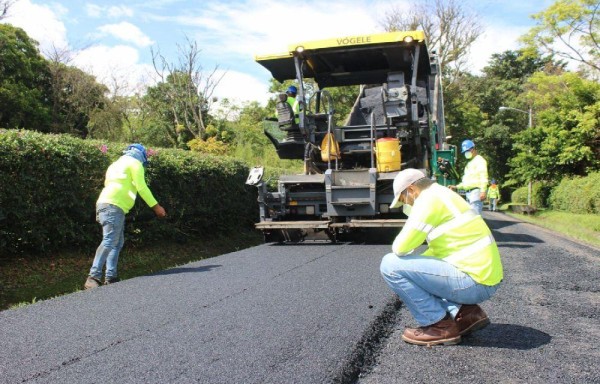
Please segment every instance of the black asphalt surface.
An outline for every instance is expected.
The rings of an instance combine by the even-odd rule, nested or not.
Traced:
[[[492,300],[482,304],[493,323],[456,346],[427,348],[409,345],[399,340],[404,326],[414,326],[412,318],[379,276],[379,260],[389,249],[389,245],[334,244],[264,245],[171,269],[155,275],[130,279],[116,284],[44,301],[22,308],[0,312],[0,383],[352,383],[600,383],[599,314],[600,250],[579,244],[499,213],[483,213],[500,246],[505,268],[505,283]]]
[[[493,231],[501,252],[505,275],[502,287],[491,300],[480,304],[492,321],[488,327],[465,338],[460,345],[426,348],[406,344],[400,339],[404,327],[416,325],[406,308],[402,307],[399,312],[399,321],[390,337],[379,348],[376,365],[357,382],[361,384],[390,383],[600,383],[600,249],[581,245],[549,231],[521,222],[501,213],[484,212],[484,218]]]

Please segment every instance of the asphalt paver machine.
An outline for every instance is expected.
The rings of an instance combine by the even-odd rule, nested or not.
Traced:
[[[277,133],[264,130],[281,159],[303,160],[304,170],[301,174],[280,175],[276,190],[271,190],[263,178],[264,166],[252,169],[246,183],[258,187],[260,215],[256,228],[263,232],[266,242],[295,242],[320,237],[334,241],[343,239],[353,240],[363,234],[403,227],[406,218],[400,210],[389,208],[393,198],[393,179],[402,168],[418,168],[443,185],[454,184],[456,148],[446,143],[443,101],[440,70],[435,53],[427,50],[425,35],[421,30],[346,37],[292,44],[284,54],[256,56],[256,61],[268,70],[277,81],[296,80],[298,87],[297,101],[300,105],[296,113],[283,94],[277,100]],[[334,117],[336,103],[330,89],[342,86],[357,86],[358,95],[344,124],[336,124]],[[306,79],[313,79],[315,87],[307,87]]]

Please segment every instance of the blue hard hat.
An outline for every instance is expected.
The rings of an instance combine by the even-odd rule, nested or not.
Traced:
[[[461,153],[464,153],[474,148],[475,146],[475,145],[473,141],[466,139],[468,140],[464,140],[461,145]]]
[[[132,144],[127,147],[127,150],[134,149],[140,151],[143,156],[143,160],[142,162],[145,166],[147,163],[147,153],[146,149],[143,145],[138,143],[133,143],[135,144]]]
[[[286,92],[286,93],[290,93],[297,94],[297,90],[296,86],[292,86],[294,85],[290,86],[289,86]]]

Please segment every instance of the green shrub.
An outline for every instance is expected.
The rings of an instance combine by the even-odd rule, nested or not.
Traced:
[[[517,204],[527,204],[528,194],[528,188],[526,185],[525,187],[521,187],[514,190],[511,195],[511,202]]]
[[[552,186],[541,182],[532,182],[532,188],[531,205],[537,208],[545,208],[549,205],[548,201],[550,194],[552,190]],[[528,196],[528,185],[520,187],[513,191],[511,195],[511,202],[518,204],[527,204]]]
[[[591,213],[600,214],[600,172],[592,173],[585,177],[566,178],[562,180],[558,186],[553,189],[549,199],[551,208],[555,210],[576,213]]]
[[[102,187],[106,168],[122,154],[125,144],[112,143],[107,146],[98,141],[83,140],[64,135],[46,135],[32,131],[0,130],[0,253],[41,252],[68,247],[94,249],[100,239],[100,229],[95,220],[95,202]],[[126,228],[129,240],[141,243],[159,238],[174,238],[182,240],[190,236],[222,232],[249,225],[258,215],[256,188],[244,185],[249,169],[239,161],[191,153],[187,151],[160,149],[150,160],[146,172],[147,181],[154,195],[169,214],[167,220],[155,220],[153,213],[140,198],[128,216]]]

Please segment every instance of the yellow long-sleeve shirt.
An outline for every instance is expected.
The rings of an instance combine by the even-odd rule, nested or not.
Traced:
[[[500,282],[503,278],[503,271],[498,248],[490,230],[480,215],[476,214],[471,208],[468,203],[457,194],[449,189],[438,184],[434,184],[422,191],[415,201],[412,211],[404,227],[394,241],[391,250],[400,257],[409,254],[426,240],[429,248],[421,255],[439,258],[453,265],[458,269],[468,274],[478,283],[491,286]]]
[[[144,168],[141,162],[134,158],[129,156],[121,156],[118,160],[112,163],[108,168],[106,173],[104,187],[96,203],[106,203],[115,205],[122,209],[126,215],[133,206],[138,193],[149,206],[154,207],[157,203],[145,181],[145,177]]]
[[[477,155],[468,162],[465,168],[461,183],[455,186],[458,189],[469,189],[478,188],[485,192],[487,188],[488,182],[488,177],[487,162],[481,155]]]

